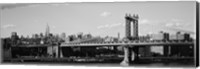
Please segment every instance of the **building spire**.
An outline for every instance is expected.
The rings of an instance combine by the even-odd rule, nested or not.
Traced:
[[[46,37],[49,37],[50,31],[48,23],[47,24],[45,34]]]

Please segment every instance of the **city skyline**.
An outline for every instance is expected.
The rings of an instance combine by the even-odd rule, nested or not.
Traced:
[[[64,32],[67,35],[76,34],[80,32],[87,33],[85,34],[89,33],[95,36],[112,36],[117,37],[117,34],[120,33],[120,37],[124,37],[125,33],[125,21],[124,17],[126,13],[135,14],[139,14],[139,35],[144,35],[150,33],[157,33],[160,31],[165,31],[171,33],[173,33],[179,31],[184,31],[192,33],[193,38],[195,38],[196,29],[195,16],[195,7],[194,2],[161,2],[157,3],[147,2],[133,2],[129,3],[90,3],[72,3],[50,4],[33,4],[23,5],[17,4],[13,6],[8,5],[0,6],[2,7],[1,12],[1,37],[9,37],[11,33],[12,32],[16,32],[20,35],[26,36],[27,35],[32,36],[32,34],[38,33],[45,33],[46,24],[48,24],[50,28],[50,32],[54,34],[60,34]]]

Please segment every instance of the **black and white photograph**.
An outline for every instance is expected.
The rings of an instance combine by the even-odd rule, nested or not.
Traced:
[[[200,48],[196,46],[197,35],[197,18],[197,1],[158,1],[136,2],[132,1],[130,2],[83,2],[77,3],[73,2],[57,3],[30,3],[0,4],[0,15],[1,51],[1,64],[13,64],[22,65],[26,64],[35,65],[56,65],[79,66],[124,67],[172,67],[180,67],[184,68],[191,67],[196,67],[197,65],[196,53],[198,53],[196,48]]]

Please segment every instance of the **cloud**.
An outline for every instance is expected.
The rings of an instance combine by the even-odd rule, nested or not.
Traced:
[[[125,23],[122,23],[122,26],[125,27]]]
[[[139,24],[146,24],[150,23],[150,21],[146,19],[141,19],[140,21],[139,19]]]
[[[100,16],[105,17],[110,16],[112,14],[109,12],[104,12],[100,14]]]
[[[113,23],[115,24],[111,24],[101,25],[96,28],[98,29],[111,28],[121,26],[123,26],[123,24],[121,23]]]
[[[11,24],[7,24],[2,26],[3,29],[15,27],[15,25]]]
[[[195,34],[195,31],[193,29],[189,29],[189,26],[190,28],[192,24],[190,23],[186,23],[185,21],[176,19],[171,19],[170,21],[166,22],[165,27],[167,30],[176,31],[187,32],[185,33]]]
[[[153,34],[153,32],[148,32],[148,34]]]
[[[171,19],[171,21],[176,22],[182,22],[182,20],[176,19]]]
[[[122,25],[122,23],[114,23],[116,24],[112,24],[111,23],[110,28],[115,27]]]
[[[126,23],[112,23],[114,24],[111,24],[101,25],[96,28],[98,29],[111,28],[121,26],[123,26],[124,28],[125,24]],[[148,24],[150,21],[146,19],[141,19],[143,20],[139,21],[139,24]]]
[[[194,31],[183,29],[185,28],[168,28],[168,30],[177,31],[179,31],[192,34],[196,34],[197,33],[193,30]]]
[[[68,6],[70,4],[68,3],[53,3],[48,5],[55,6]]]
[[[98,26],[97,29],[101,29],[105,27],[104,26]]]
[[[52,28],[56,28],[56,26],[52,26]]]
[[[164,26],[169,27],[181,27],[182,26],[181,23],[176,22],[174,23],[168,23]]]
[[[166,23],[165,26],[168,27],[182,27],[184,23],[183,23],[179,20],[172,19],[172,20]]]
[[[171,27],[175,24],[171,23],[168,23],[164,25],[167,27]]]

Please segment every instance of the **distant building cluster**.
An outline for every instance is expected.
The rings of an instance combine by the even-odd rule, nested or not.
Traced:
[[[189,33],[184,33],[178,32],[175,34],[170,34],[166,32],[161,31],[160,33],[156,34],[154,34],[150,35],[150,40],[156,40],[169,41],[192,41],[193,40],[190,35]]]
[[[93,38],[94,37],[90,34],[77,33],[79,34],[75,35],[69,35],[66,41],[66,43],[76,41],[84,40]]]
[[[64,40],[63,38],[62,40],[62,38],[55,35],[49,34],[49,36],[43,36],[42,32],[40,35],[36,34],[33,34],[32,37],[22,37],[24,36],[19,37],[16,32],[12,32],[12,34],[10,38],[6,38],[2,39],[4,43],[5,44],[11,44],[12,46],[19,45],[32,45],[47,44],[57,44],[65,41]],[[8,46],[9,45],[4,45],[4,46]]]
[[[17,32],[13,32],[11,33],[11,37],[10,38],[6,38],[2,39],[5,41],[3,42],[8,42],[5,44],[18,45],[31,45],[46,44],[57,44],[63,42],[64,42],[64,40],[66,37],[65,33],[62,33],[61,36],[57,35],[53,35],[53,34],[49,32],[49,28],[47,24],[47,28],[45,34],[41,33],[39,34],[33,34],[32,37],[26,36],[28,37],[21,36],[20,38],[19,35],[18,36]]]
[[[166,41],[164,42],[169,41],[183,41],[181,42],[188,41],[193,41],[193,40],[190,35],[189,33],[184,33],[178,32],[174,34],[171,34],[166,32],[160,31],[159,33],[153,34],[149,34],[142,36],[138,36],[137,38],[139,39],[135,40],[130,40],[125,37],[121,38],[119,36],[117,37],[105,36],[107,37],[97,37],[90,35],[92,34],[87,34],[83,35],[83,33],[75,35],[72,35],[68,36],[67,40],[64,41],[67,43],[85,43],[100,42],[122,42],[126,41],[124,42],[129,41],[143,42],[156,41]]]

